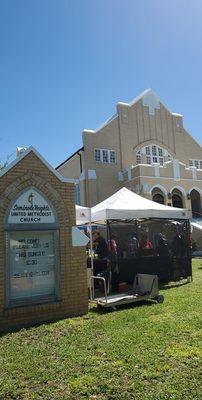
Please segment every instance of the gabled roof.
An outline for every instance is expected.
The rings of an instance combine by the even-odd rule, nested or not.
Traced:
[[[129,103],[122,102],[118,102],[117,105],[124,105],[130,107],[137,103],[140,100],[142,100],[144,106],[148,106],[149,107],[149,111],[151,115],[154,115],[155,109],[161,108],[160,107],[160,102],[173,116],[182,117],[182,115],[181,114],[173,113],[166,107],[151,88],[148,88],[139,95]],[[99,132],[112,121],[118,117],[118,113],[115,113],[114,115],[109,118],[102,124],[94,130],[86,129],[82,131],[88,133],[93,133],[95,134]],[[84,147],[82,147],[79,149],[59,165],[56,167],[56,171],[59,168],[80,152],[84,150]]]
[[[156,109],[160,108],[160,103],[174,116],[178,117],[182,117],[182,114],[171,112],[168,108],[159,98],[154,91],[150,88],[148,88],[141,93],[129,103],[123,102],[118,102],[117,105],[124,105],[130,107],[137,103],[140,100],[142,100],[144,106],[148,106],[149,108],[150,114],[153,115],[154,111],[155,107]],[[102,124],[94,130],[92,130],[84,129],[84,132],[98,133],[101,130],[113,120],[117,117],[118,117],[118,113],[115,114],[109,118]]]
[[[118,102],[118,104],[122,104],[124,105],[131,106],[138,102],[140,100],[144,98],[144,96],[151,92],[154,93],[152,90],[152,89],[149,88],[147,89],[142,92],[137,96],[129,103],[123,102]]]
[[[20,155],[16,157],[17,158],[6,167],[0,171],[0,177],[2,177],[4,175],[16,165],[24,158],[30,153],[33,152],[41,161],[61,182],[71,183],[75,183],[77,181],[74,179],[65,178],[50,165],[41,155],[34,147],[31,146],[21,154]]]
[[[172,115],[177,116],[183,116],[180,114],[171,112],[168,108],[159,98],[154,91],[150,88],[148,88],[141,93],[129,103],[118,102],[118,104],[121,104],[126,105],[131,107],[132,106],[138,102],[140,100],[142,100],[143,104],[144,105],[149,107],[150,108],[154,108],[152,107],[159,108],[160,108],[160,102]]]
[[[84,151],[84,146],[80,148],[65,160],[55,168],[56,170],[62,166],[77,154],[81,151]]]

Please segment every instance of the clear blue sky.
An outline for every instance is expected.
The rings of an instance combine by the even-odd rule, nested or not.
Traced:
[[[170,110],[184,114],[184,125],[198,142],[202,143],[202,0],[0,0],[0,159],[5,160],[7,155],[15,152],[16,147],[33,145],[54,167],[59,164],[82,145],[81,133],[84,128],[94,129],[115,113],[117,101],[129,102],[145,89],[151,87]]]

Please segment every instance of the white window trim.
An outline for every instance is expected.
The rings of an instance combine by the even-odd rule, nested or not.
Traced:
[[[142,157],[142,154],[146,155],[146,157],[150,157],[151,161],[151,163],[149,164],[146,163],[146,165],[154,165],[157,163],[162,167],[167,160],[165,158],[173,159],[172,158],[170,154],[169,154],[167,150],[160,146],[156,144],[151,144],[141,147],[136,153],[136,164],[137,162],[137,156],[141,155]],[[152,150],[155,146],[156,150],[156,155],[153,154]],[[150,154],[147,154],[146,149],[147,148],[151,149],[150,150]],[[161,149],[162,153],[162,155],[159,155],[159,149]],[[153,160],[154,157],[158,159],[157,160],[155,163]],[[163,164],[160,162],[160,158],[162,162],[162,158],[163,160]],[[139,164],[138,162],[137,166]]]
[[[101,161],[102,163],[102,154],[101,149],[97,148],[95,148],[94,151],[94,159],[95,161],[100,163]],[[100,160],[97,160],[96,157],[96,151],[99,151],[100,153]]]
[[[114,164],[116,164],[116,151],[114,150],[109,150],[109,163]],[[114,162],[111,161],[111,152],[115,153],[114,154]]]
[[[189,159],[189,167],[194,167],[198,170],[201,170],[202,168],[200,168],[201,163],[202,165],[202,160],[200,159]],[[196,167],[195,162],[198,162],[198,167]],[[190,162],[192,162],[192,165],[190,165]]]
[[[109,151],[108,149],[101,149],[101,157],[102,163],[103,163],[109,164],[109,154],[110,156]],[[103,152],[107,152],[108,161],[104,161],[103,158]]]
[[[116,151],[112,149],[98,148],[94,148],[94,158],[95,162],[106,164],[111,164],[113,165],[117,163],[116,155]],[[100,161],[96,160],[95,155],[96,150],[99,151],[100,151]],[[106,151],[108,155],[108,161],[104,161],[103,158],[103,152]],[[110,156],[110,152],[113,152],[115,157],[115,161],[113,162],[111,161]]]

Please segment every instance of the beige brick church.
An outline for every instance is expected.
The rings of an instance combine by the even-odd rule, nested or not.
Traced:
[[[96,130],[84,129],[83,134],[83,146],[58,166],[56,169],[66,178],[74,178],[76,183],[77,203],[86,206],[93,206],[111,195],[124,186],[141,195],[160,203],[189,209],[193,217],[202,217],[202,148],[184,128],[182,115],[172,112],[163,104],[152,90],[148,89],[130,103],[117,102],[117,113]]]

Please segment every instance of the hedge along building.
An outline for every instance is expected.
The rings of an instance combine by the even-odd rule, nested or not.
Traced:
[[[75,202],[74,183],[69,179],[65,179],[46,162],[35,149],[31,147],[22,154],[12,163],[0,172],[0,306],[0,330],[2,331],[70,316],[80,315],[87,312],[87,306],[88,302],[86,268],[85,247],[72,247],[72,228],[75,224]]]
[[[130,103],[118,102],[116,114],[95,131],[89,130],[83,130],[83,146],[76,152],[56,168],[63,176],[77,179],[78,203],[80,197],[80,204],[86,206],[92,206],[102,201],[124,186],[141,195],[161,203],[188,208],[195,218],[200,216],[202,211],[201,201],[202,189],[202,152],[201,147],[184,128],[182,115],[171,112],[159,99],[152,90],[148,89]]]

